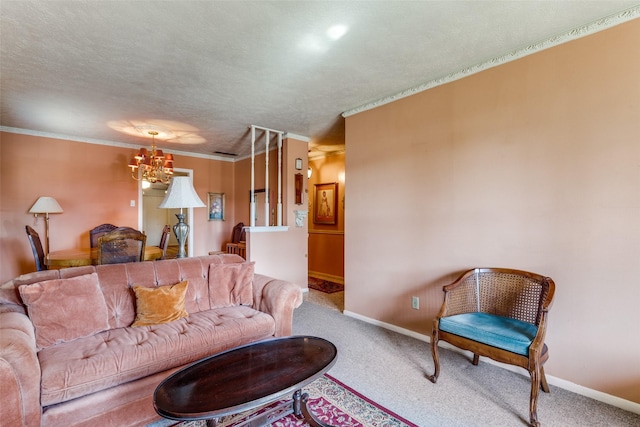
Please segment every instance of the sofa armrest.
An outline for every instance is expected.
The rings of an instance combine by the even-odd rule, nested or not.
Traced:
[[[0,314],[0,397],[2,401],[0,408],[0,418],[2,425],[21,426],[40,426],[41,420],[40,392],[41,372],[36,349],[35,336],[33,325],[27,316],[18,312],[5,312]]]
[[[276,326],[274,335],[275,337],[288,336],[292,334],[293,310],[301,305],[303,299],[300,287],[290,282],[271,278],[267,276],[256,274],[254,277],[254,307],[258,310],[269,314],[274,318]]]

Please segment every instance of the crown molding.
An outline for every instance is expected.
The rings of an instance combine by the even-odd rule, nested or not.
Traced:
[[[64,140],[94,144],[126,148],[139,149],[140,145],[120,142],[73,136],[33,130],[18,128],[4,126],[0,126],[0,132],[4,132]],[[250,155],[231,158],[223,156],[210,155],[162,148],[164,152],[183,156],[230,162],[234,163],[238,161],[250,158]],[[309,143],[311,138],[291,133],[284,133],[284,138],[290,138]],[[256,155],[264,153],[264,148],[255,152]],[[275,150],[278,147],[272,146],[269,151]]]
[[[307,142],[307,143],[311,142],[311,141],[310,137],[300,135],[288,132],[285,132],[284,137],[285,139],[288,138],[294,139],[303,142]]]
[[[515,50],[507,54],[461,70],[398,93],[363,105],[346,111],[341,114],[345,118],[413,95],[463,78],[500,65],[513,61],[532,54],[609,28],[640,17],[640,6],[636,6],[613,15],[597,20],[574,29],[520,49]]]
[[[142,144],[133,144],[114,141],[80,137],[61,134],[9,127],[4,126],[0,126],[0,131],[4,132],[57,139],[100,145],[135,149],[136,151]],[[230,158],[219,156],[196,153],[163,148],[163,152],[188,157],[202,158],[212,160],[216,160],[235,163],[235,158]]]

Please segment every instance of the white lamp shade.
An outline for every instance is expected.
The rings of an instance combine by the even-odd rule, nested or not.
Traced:
[[[63,210],[55,198],[46,196],[41,196],[31,208],[29,213],[63,213]]]
[[[194,188],[190,177],[183,176],[172,177],[167,193],[165,197],[158,207],[161,208],[188,208],[205,207],[205,205],[198,196]]]

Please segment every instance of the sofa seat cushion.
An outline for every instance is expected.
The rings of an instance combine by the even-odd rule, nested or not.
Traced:
[[[537,333],[537,327],[532,324],[515,319],[486,313],[478,312],[476,313],[468,313],[444,317],[440,318],[439,325],[440,330],[466,338],[521,355],[528,355],[529,348]]]
[[[46,348],[38,353],[42,370],[41,389],[41,405],[46,406],[62,402],[199,360],[204,357],[244,344],[273,336],[275,329],[275,320],[267,314],[245,306],[213,309],[191,314],[187,317],[170,323],[150,326],[120,328],[101,332],[92,336]]]

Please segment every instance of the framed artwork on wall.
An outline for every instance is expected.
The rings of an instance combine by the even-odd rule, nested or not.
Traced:
[[[208,217],[209,221],[216,220],[225,220],[225,193],[216,193],[208,192]]]
[[[338,183],[333,183],[315,184],[315,194],[314,223],[317,224],[327,224],[332,225],[336,224],[337,218],[338,192]]]
[[[302,198],[303,182],[303,176],[301,173],[297,173],[296,175],[295,173],[295,204],[299,205],[303,204]]]

